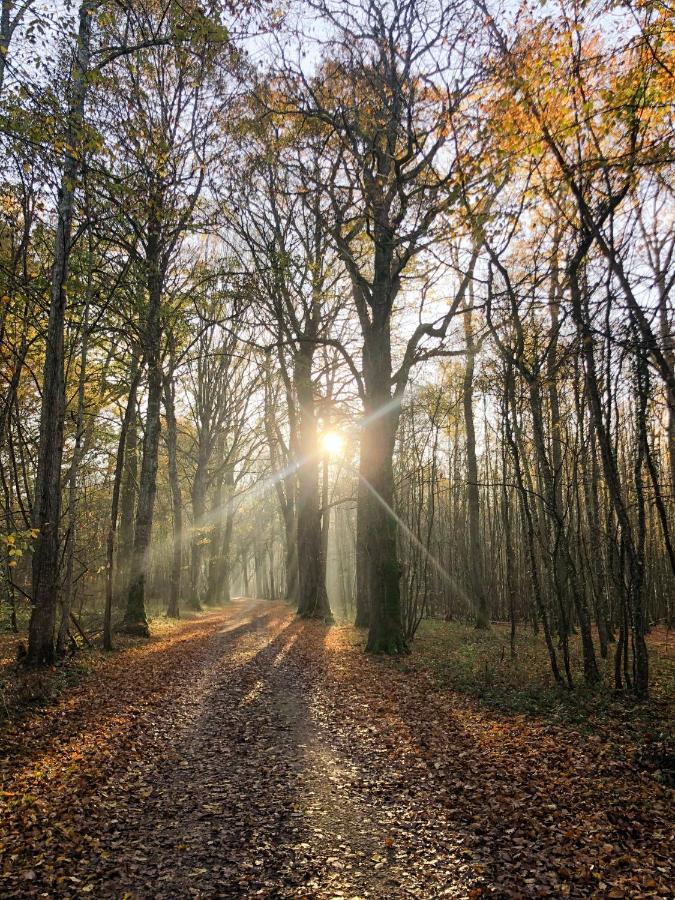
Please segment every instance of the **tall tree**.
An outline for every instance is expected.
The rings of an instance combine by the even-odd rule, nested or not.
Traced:
[[[238,203],[240,232],[248,248],[267,316],[270,320],[282,368],[292,384],[294,443],[297,454],[295,517],[297,553],[302,562],[298,569],[298,613],[304,617],[331,618],[326,587],[326,561],[321,539],[321,508],[319,486],[320,450],[318,432],[318,377],[315,371],[317,348],[334,339],[333,329],[338,309],[340,272],[336,272],[321,207],[321,196],[312,182],[308,183],[270,160],[271,150],[282,149],[289,136],[282,134],[265,134],[253,154],[245,189],[246,199]],[[299,148],[303,165],[318,166],[317,148],[311,145]]]
[[[155,502],[163,384],[165,293],[168,274],[177,263],[185,236],[199,227],[196,210],[208,166],[220,138],[215,119],[226,103],[215,67],[228,45],[226,33],[195,10],[192,32],[181,38],[174,34],[179,25],[159,10],[149,9],[134,19],[132,35],[125,34],[126,45],[133,43],[135,50],[129,49],[114,62],[114,76],[100,87],[100,99],[105,109],[105,125],[115,137],[116,149],[106,157],[115,177],[104,179],[100,186],[118,212],[117,238],[142,274],[144,293],[140,315],[140,342],[147,373],[147,391],[144,421],[144,432],[124,626],[128,632],[146,634],[145,587]],[[155,36],[149,43],[142,39],[145,32]]]
[[[312,5],[331,27],[319,72],[315,76],[298,68],[284,71],[283,83],[287,98],[285,110],[302,116],[325,134],[323,163],[317,170],[307,169],[304,176],[325,196],[327,222],[334,245],[351,281],[353,302],[362,333],[362,361],[365,419],[362,430],[360,473],[368,502],[363,509],[370,617],[368,649],[375,652],[398,653],[406,651],[401,615],[394,495],[393,457],[400,402],[413,364],[426,353],[419,350],[425,339],[444,337],[461,295],[434,321],[419,325],[410,336],[398,369],[392,354],[392,322],[403,284],[414,263],[423,268],[423,254],[441,214],[452,206],[453,156],[449,139],[451,115],[458,110],[477,74],[471,63],[460,72],[454,68],[461,58],[466,61],[472,27],[463,5],[394,0],[384,7],[365,2],[348,7],[323,1]],[[422,74],[433,70],[431,79]]]
[[[94,3],[85,0],[80,7],[78,31],[72,69],[72,80],[68,99],[66,147],[60,187],[53,261],[50,306],[42,384],[43,392],[40,425],[40,436],[34,494],[33,526],[38,533],[33,553],[32,570],[32,608],[26,662],[31,665],[50,664],[54,658],[54,631],[59,589],[59,528],[61,513],[61,468],[63,452],[65,404],[64,359],[64,328],[66,304],[66,292],[76,190],[80,171],[84,140],[84,116],[91,55],[91,38]]]

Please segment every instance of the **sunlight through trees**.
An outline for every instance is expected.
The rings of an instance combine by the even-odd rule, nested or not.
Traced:
[[[112,648],[116,629],[147,636],[149,613],[204,609],[240,595],[289,600],[305,618],[349,618],[367,629],[370,652],[406,654],[424,618],[462,619],[486,629],[508,619],[513,641],[520,627],[542,629],[552,676],[560,685],[597,684],[612,653],[612,686],[648,696],[648,629],[672,618],[674,592],[675,388],[673,336],[672,15],[655,5],[566,2],[514,7],[473,0],[389,0],[380,4],[309,0],[277,10],[254,5],[83,2],[79,4],[3,4],[0,39],[1,193],[0,251],[2,608],[10,628],[27,633],[25,663],[52,664],[102,622],[105,646]],[[582,670],[575,672],[569,647],[579,634]]]

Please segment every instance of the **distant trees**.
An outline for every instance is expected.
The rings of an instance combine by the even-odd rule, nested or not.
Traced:
[[[230,599],[232,527],[237,506],[235,492],[239,481],[246,476],[255,460],[261,438],[258,427],[251,428],[251,418],[256,416],[261,375],[250,347],[239,339],[234,329],[243,310],[242,299],[235,290],[234,298],[217,280],[205,284],[193,297],[198,335],[186,355],[181,383],[188,399],[187,406],[193,430],[185,442],[189,469],[193,519],[190,552],[190,591],[188,606],[193,608]]]
[[[177,46],[171,32],[159,22],[125,38],[137,44],[146,29],[155,35],[156,46],[122,56],[114,65],[114,91],[100,100],[108,106],[106,124],[117,146],[108,163],[113,177],[107,194],[118,211],[121,228],[120,242],[143,274],[143,288],[147,301],[142,312],[140,343],[147,372],[147,401],[125,620],[125,629],[135,632],[147,630],[144,595],[147,560],[150,545],[156,487],[162,396],[164,389],[163,365],[166,281],[186,234],[199,228],[196,209],[206,175],[206,165],[220,137],[212,122],[222,105],[220,98],[214,101],[209,82],[216,62],[217,45],[212,42],[210,30],[196,35],[193,42],[183,47]]]
[[[191,215],[205,174],[199,144],[185,138],[184,129],[189,106],[192,113],[203,84],[187,89],[186,71],[173,81],[172,94],[169,77],[153,85],[148,79],[147,57],[154,52],[166,77],[172,64],[185,67],[198,56],[204,78],[214,46],[223,44],[223,35],[211,21],[196,15],[189,30],[176,31],[165,9],[121,8],[110,14],[85,1],[79,6],[79,25],[74,45],[72,76],[67,94],[63,136],[57,145],[64,147],[51,274],[51,299],[43,371],[40,434],[31,518],[36,535],[32,558],[32,611],[27,660],[36,664],[53,661],[56,609],[61,585],[59,559],[64,423],[67,400],[65,392],[65,331],[67,311],[67,288],[78,189],[85,167],[102,146],[94,126],[85,121],[85,101],[114,67],[116,87],[127,76],[126,112],[134,113],[134,120],[127,119],[127,144],[118,129],[117,151],[125,152],[127,165],[134,153],[140,163],[140,153],[148,176],[144,258],[149,300],[143,332],[143,357],[148,370],[148,409],[134,542],[134,561],[128,615],[130,627],[144,627],[142,582],[151,524],[159,428],[159,396],[161,392],[160,306],[163,280],[179,235],[192,226]],[[114,190],[106,195],[115,202],[124,181],[122,211],[131,220],[129,171],[118,176]],[[188,202],[171,207],[175,217],[170,223],[164,215],[170,184],[184,188]],[[125,245],[131,256],[138,259],[143,240],[143,227]],[[3,35],[8,39],[16,21],[5,20],[12,4],[3,4]],[[106,93],[98,86],[96,100],[102,104]],[[193,115],[192,128],[197,129],[199,118]],[[202,150],[209,138],[201,132]],[[114,183],[106,172],[106,186]],[[70,467],[75,478],[77,462]]]
[[[556,218],[566,222],[566,230],[548,238],[551,329],[546,356],[554,360],[560,325],[559,312],[563,302],[574,324],[585,381],[584,397],[595,439],[618,540],[614,549],[616,586],[624,608],[617,651],[615,682],[621,688],[622,655],[628,653],[627,630],[631,632],[633,680],[637,694],[646,694],[648,681],[644,603],[645,597],[646,479],[650,478],[661,522],[667,521],[654,469],[653,452],[645,425],[651,366],[662,380],[668,397],[675,375],[652,324],[651,305],[662,306],[657,285],[655,298],[638,298],[638,274],[630,272],[636,222],[628,202],[642,167],[663,168],[673,130],[663,122],[664,83],[662,66],[646,41],[627,34],[615,42],[607,41],[589,21],[589,10],[561,4],[555,28],[546,21],[527,21],[515,44],[494,20],[490,20],[489,34],[494,41],[499,74],[509,94],[509,115],[518,132],[511,132],[526,159],[532,160],[530,182]],[[561,473],[562,466],[555,364],[548,364],[549,396],[553,442],[548,448],[542,416],[540,378],[547,368],[524,370],[519,371],[528,384],[535,439],[548,511],[555,519],[554,563],[559,590],[569,584],[583,640],[585,677],[590,683],[597,679],[585,589],[574,562],[562,496]],[[615,325],[612,307],[621,301],[625,317],[618,327],[625,332],[622,354],[613,365],[628,366],[626,387],[633,393],[636,437],[632,475],[621,478],[616,443],[611,438],[613,416],[612,345],[606,345],[603,362],[601,332]],[[516,281],[491,243],[486,242],[490,260],[510,297],[508,322],[516,329],[520,357],[530,349],[519,324]],[[541,268],[530,267],[532,288],[542,279]],[[523,136],[537,147],[534,153],[520,144]],[[633,482],[633,500],[627,501],[628,478]],[[607,8],[600,2],[593,9],[601,17]],[[541,66],[538,80],[530,73]],[[603,280],[605,297],[597,282]]]
[[[237,229],[250,262],[259,315],[269,330],[267,345],[276,355],[289,407],[289,445],[293,447],[294,485],[281,500],[285,519],[293,518],[294,546],[288,553],[287,567],[294,568],[293,556],[304,561],[298,568],[297,591],[298,613],[304,617],[331,618],[326,588],[326,563],[322,539],[322,515],[319,482],[319,417],[321,413],[316,359],[320,348],[337,339],[336,324],[345,277],[336,263],[322,208],[322,197],[314,181],[320,161],[315,141],[294,146],[292,130],[270,128],[265,134],[261,129],[248,141],[249,166],[236,194]],[[278,453],[279,433],[271,409],[267,411],[267,430],[272,454]],[[309,181],[304,171],[307,166],[315,172]],[[272,388],[268,378],[268,404]],[[291,143],[291,156],[284,152]]]

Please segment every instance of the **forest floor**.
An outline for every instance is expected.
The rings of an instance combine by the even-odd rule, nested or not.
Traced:
[[[0,897],[188,898],[193,897],[341,898],[606,897],[671,897],[673,816],[670,790],[635,762],[636,740],[631,729],[583,728],[566,721],[504,709],[448,686],[454,675],[435,664],[434,647],[447,633],[432,624],[412,656],[400,662],[369,657],[362,653],[363,636],[350,627],[329,627],[296,619],[286,606],[247,600],[162,630],[111,655],[93,654],[89,666],[48,704],[11,716],[0,731]]]

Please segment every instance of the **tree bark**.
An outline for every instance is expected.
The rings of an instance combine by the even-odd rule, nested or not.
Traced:
[[[93,276],[93,249],[90,236],[88,260],[88,273],[85,305],[83,317],[78,382],[77,407],[75,429],[75,441],[68,479],[68,519],[66,557],[66,575],[62,601],[62,611],[56,646],[57,655],[61,656],[65,654],[74,590],[74,558],[76,546],[76,537],[77,519],[76,510],[78,473],[83,451],[85,404],[85,394],[89,337],[89,309],[92,296]]]
[[[367,436],[364,429],[361,439],[360,470],[357,499],[356,546],[356,607],[355,626],[361,628],[369,628],[370,620],[369,563],[367,548],[368,518],[370,507],[374,501],[370,491],[364,482],[366,465],[369,453],[366,446]]]
[[[644,608],[644,561],[636,546],[629,514],[623,499],[617,463],[611,439],[605,426],[600,389],[598,383],[595,355],[595,336],[590,326],[584,304],[577,269],[571,269],[570,276],[573,318],[578,329],[584,362],[587,392],[593,425],[596,434],[607,489],[622,534],[622,546],[628,560],[629,582],[623,600],[630,614],[635,650],[635,693],[642,698],[648,695],[649,674],[648,655],[645,637]],[[621,646],[627,636],[621,635],[616,654],[621,655]]]
[[[116,593],[121,606],[125,600],[128,587],[129,570],[134,540],[134,526],[138,481],[138,387],[130,393],[128,402],[130,406],[128,427],[123,451],[124,465],[120,490],[119,511],[119,532],[117,556]],[[137,351],[134,347],[130,368],[130,376],[132,383],[141,381],[136,377],[139,370],[139,360]]]
[[[324,454],[322,461],[321,492],[321,541],[323,570],[322,577],[324,585],[327,585],[328,553],[329,547],[331,512],[330,504],[329,487],[330,467],[328,455]]]
[[[171,618],[179,618],[182,565],[182,546],[183,536],[182,513],[182,499],[177,460],[177,427],[175,411],[175,388],[171,377],[167,375],[164,379],[164,404],[166,419],[166,442],[168,458],[168,472],[172,504],[173,540],[167,616]]]
[[[207,462],[200,451],[192,485],[193,531],[191,546],[191,594],[187,605],[190,609],[197,610],[201,609],[203,597],[203,552],[205,531]]]
[[[144,332],[144,349],[148,372],[148,392],[138,500],[136,515],[130,579],[123,625],[125,632],[145,636],[149,634],[145,604],[145,591],[149,549],[152,531],[161,422],[161,401],[163,382],[161,358],[161,320],[160,316],[164,274],[160,261],[160,247],[158,225],[156,218],[159,205],[157,196],[150,199],[151,218],[149,227],[146,263],[148,271],[148,287],[149,301]]]
[[[25,0],[21,3],[17,3],[16,0],[2,0],[0,8],[0,97],[3,92],[9,49],[14,33],[21,24],[26,12],[33,6],[34,0]],[[13,18],[11,12],[16,12]]]
[[[2,94],[9,47],[11,36],[11,22],[10,15],[13,4],[13,0],[2,0],[2,4],[0,10],[0,95]]]
[[[113,650],[112,631],[112,612],[114,577],[114,556],[119,504],[124,464],[124,449],[126,445],[128,429],[136,414],[136,395],[141,375],[140,368],[136,367],[130,386],[127,404],[119,436],[111,503],[111,511],[106,544],[106,589],[103,636],[104,649]]]
[[[40,419],[38,459],[34,493],[33,526],[38,532],[32,558],[32,605],[26,663],[35,666],[53,663],[55,654],[54,639],[56,611],[59,589],[59,524],[61,512],[61,475],[65,406],[64,353],[64,333],[67,283],[76,186],[80,166],[79,149],[81,145],[89,63],[93,2],[83,2],[80,8],[77,43],[68,113],[67,148],[60,186],[52,274],[49,317],[42,385],[42,399]]]
[[[240,556],[241,561],[242,581],[244,596],[249,598],[250,594],[249,564],[248,554],[242,549]]]
[[[231,602],[231,544],[234,522],[234,510],[232,506],[232,501],[234,490],[234,473],[232,465],[226,464],[217,495],[219,511],[219,527],[214,528],[212,539],[209,563],[207,600],[208,604],[227,603]]]
[[[556,478],[546,451],[540,391],[536,378],[530,378],[528,382],[530,405],[532,415],[534,444],[540,468],[547,506],[553,521],[554,539],[553,555],[554,579],[559,598],[561,614],[565,615],[565,590],[569,585],[581,632],[584,674],[585,683],[592,685],[600,680],[592,637],[589,611],[585,595],[578,579],[570,549],[568,535],[564,520],[564,511],[560,504],[560,496],[556,490]],[[566,615],[560,626],[567,632],[567,620]]]
[[[531,570],[531,577],[535,603],[540,615],[552,673],[557,684],[564,684],[560,671],[552,638],[548,615],[542,594],[537,561],[535,524],[533,519],[530,502],[531,492],[527,486],[523,471],[518,443],[514,434],[516,423],[515,392],[511,365],[507,361],[505,377],[505,394],[503,415],[504,432],[512,458],[516,479],[516,483],[520,496]]]
[[[295,499],[295,484],[287,484],[295,479],[294,473],[291,479],[287,479],[286,499],[282,509],[284,527],[285,549],[285,599],[290,602],[297,602],[298,596],[299,570],[297,547],[297,523]]]
[[[659,282],[659,325],[663,354],[671,370],[675,372],[675,341],[669,319],[669,298],[665,283],[664,273],[660,273]],[[671,496],[675,499],[675,385],[666,382],[665,386],[667,410],[667,438]]]
[[[368,583],[371,608],[367,648],[368,652],[398,654],[407,652],[402,620],[400,586],[401,571],[397,554],[397,525],[394,509],[393,453],[399,416],[398,409],[392,405],[390,321],[385,302],[381,301],[373,307],[373,322],[367,334],[363,349],[364,381],[366,393],[366,421],[362,449],[365,453],[361,467],[362,475],[372,496],[367,515],[366,549],[368,561],[369,577]]]
[[[297,547],[299,566],[298,615],[307,618],[331,619],[331,615],[326,588],[321,531],[321,513],[319,495],[319,469],[317,428],[312,378],[313,344],[307,343],[296,353],[294,363],[294,381],[297,393],[299,410],[298,428],[300,463],[298,471],[297,524]]]
[[[478,483],[478,472],[473,404],[473,392],[475,361],[475,349],[471,306],[464,309],[464,330],[466,346],[466,361],[462,389],[463,411],[466,436],[466,470],[469,529],[469,556],[471,587],[475,606],[475,624],[478,629],[489,629],[490,623],[487,593],[485,587],[483,564],[483,555],[480,536],[480,499]]]
[[[288,424],[290,435],[287,449],[283,444],[275,418],[275,404],[272,392],[271,367],[271,352],[267,351],[265,363],[265,394],[264,423],[273,471],[284,469],[286,474],[282,477],[273,480],[283,519],[285,546],[285,600],[297,604],[299,575],[298,567],[296,502],[297,484],[296,472],[290,461],[297,446],[295,404],[289,377],[284,377],[288,415]],[[280,361],[283,366],[283,354],[280,349]],[[280,460],[278,455],[281,448],[283,452]]]
[[[254,571],[256,595],[256,599],[269,599],[268,586],[266,583],[265,550],[259,540],[254,540]]]

